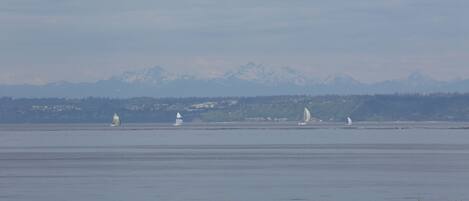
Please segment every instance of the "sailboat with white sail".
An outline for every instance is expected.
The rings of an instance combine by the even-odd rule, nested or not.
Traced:
[[[178,112],[176,115],[176,119],[174,124],[172,125],[177,126],[181,126],[183,123],[183,116]]]
[[[351,126],[353,123],[351,118],[349,117],[347,117],[346,125]]]
[[[114,113],[112,120],[112,122],[110,126],[113,127],[117,127],[121,125],[120,117],[119,117],[117,113]]]
[[[309,110],[307,110],[309,109],[305,107],[304,110],[303,117],[303,121],[298,123],[298,125],[305,125],[309,122],[311,121],[311,114]]]

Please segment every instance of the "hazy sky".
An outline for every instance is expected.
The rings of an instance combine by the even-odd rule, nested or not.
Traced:
[[[348,74],[359,80],[370,81],[399,78],[417,70],[438,79],[469,78],[469,0],[326,0],[322,1],[302,0],[281,1],[273,0],[238,0],[234,1],[214,0],[163,1],[147,0],[83,0],[77,1],[55,0],[0,0],[0,83],[41,83],[63,80],[76,82],[103,79],[127,70],[138,69],[159,65],[174,71],[214,73],[250,62],[261,63],[272,67],[289,66],[317,77],[338,73]]]

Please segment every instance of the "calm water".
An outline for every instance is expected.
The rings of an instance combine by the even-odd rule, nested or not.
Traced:
[[[69,201],[172,200],[233,201],[253,200],[257,201],[284,200],[355,200],[367,201],[386,200],[424,200],[444,201],[469,200],[469,130],[457,129],[283,129],[183,129],[101,129],[96,125],[80,129],[75,126],[51,125],[39,128],[29,125],[8,125],[0,129],[0,200],[27,201],[33,200],[42,201],[65,200]]]

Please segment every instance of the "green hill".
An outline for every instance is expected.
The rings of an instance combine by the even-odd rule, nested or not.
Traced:
[[[173,122],[176,112],[181,112],[186,121],[201,121],[205,122],[222,121],[297,121],[301,119],[303,108],[308,107],[314,117],[327,121],[343,121],[347,116],[351,116],[355,121],[469,121],[469,94],[460,94],[396,95],[358,95],[340,96],[336,95],[324,96],[278,96],[244,97],[194,98],[145,98],[147,97],[124,99],[96,98],[73,99],[51,98],[26,99],[0,98],[0,123],[102,123],[110,121],[114,112],[118,112],[124,122]]]

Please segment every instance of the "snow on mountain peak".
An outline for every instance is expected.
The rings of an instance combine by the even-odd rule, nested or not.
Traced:
[[[323,84],[358,84],[359,82],[352,77],[346,74],[338,73],[340,74],[335,74],[327,77],[323,82]]]
[[[432,79],[431,77],[424,74],[418,71],[411,73],[407,78],[408,81],[415,81],[420,82],[425,81],[423,82],[433,81],[433,77]]]
[[[123,73],[119,76],[115,77],[115,79],[121,80],[121,81],[129,83],[141,83],[154,84],[158,84],[162,82],[177,79],[177,76],[166,71],[161,67],[157,66],[156,67],[141,69],[143,70],[133,71],[128,71]]]
[[[301,73],[289,67],[282,67],[278,68],[266,67],[261,64],[256,64],[251,62],[245,65],[243,65],[233,70],[226,73],[224,77],[228,79],[233,78],[244,80],[253,81],[265,84],[269,84],[290,83],[298,85],[304,85],[310,80]]]
[[[138,83],[155,85],[177,80],[211,80],[216,79],[229,80],[234,79],[258,83],[271,86],[289,84],[300,86],[305,86],[319,84],[319,83],[326,84],[354,84],[359,82],[347,75],[343,74],[337,74],[329,77],[322,82],[318,82],[315,78],[308,75],[293,68],[285,66],[281,67],[269,67],[262,64],[251,63],[240,66],[216,77],[207,76],[205,77],[198,77],[188,74],[181,74],[171,73],[158,66],[152,68],[148,68],[136,71],[128,71],[114,78],[115,79],[128,83]]]

